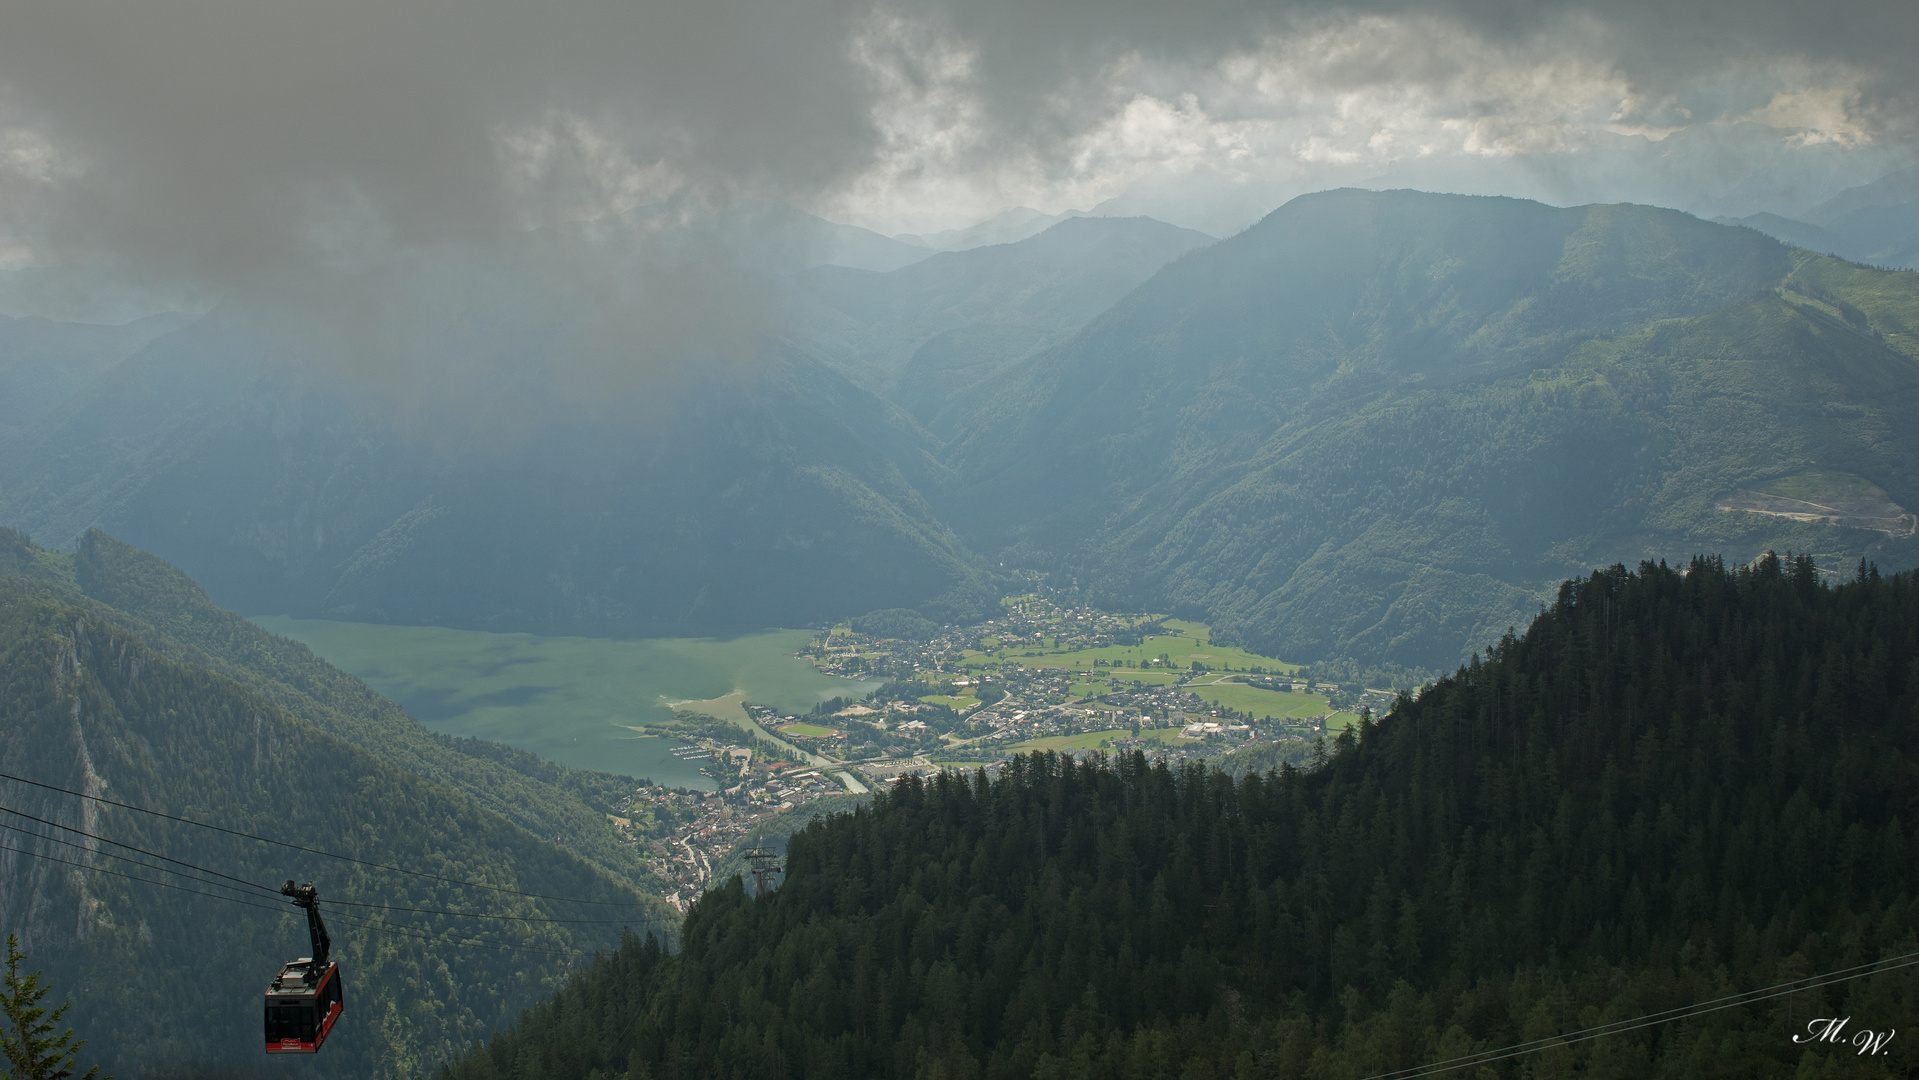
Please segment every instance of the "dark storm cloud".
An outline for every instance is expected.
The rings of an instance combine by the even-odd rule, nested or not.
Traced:
[[[361,245],[493,241],[548,209],[558,211],[619,161],[582,160],[579,145],[552,146],[549,164],[577,175],[541,178],[554,190],[512,191],[503,181],[502,143],[567,113],[602,127],[601,136],[644,156],[669,157],[683,179],[732,187],[778,184],[804,189],[829,179],[862,138],[855,73],[843,62],[844,12],[819,2],[571,5],[170,0],[136,4],[68,2],[10,5],[0,37],[0,78],[14,122],[38,129],[64,157],[69,176],[41,193],[45,241],[67,249],[101,248],[193,274],[223,275],[323,253],[348,262]]]
[[[1652,88],[1683,84],[1704,75],[1737,76],[1739,66],[1788,60],[1855,66],[1868,74],[1872,97],[1887,104],[1883,122],[1903,130],[1917,82],[1911,58],[1919,48],[1919,9],[1910,3],[1852,0],[1836,3],[1627,0],[1599,4],[1522,0],[1372,0],[1356,3],[1253,4],[1225,1],[1195,4],[1061,4],[959,3],[930,5],[921,9],[965,38],[980,41],[985,83],[1012,115],[1055,86],[1062,73],[1079,75],[1123,50],[1140,49],[1165,62],[1197,66],[1266,35],[1284,35],[1373,16],[1427,20],[1455,25],[1489,41],[1510,44],[1546,41],[1569,46]],[[1374,71],[1352,71],[1353,77],[1389,80],[1404,74],[1405,57],[1377,56]]]
[[[12,0],[0,12],[0,221],[7,249],[38,261],[108,264],[137,278],[195,288],[212,301],[262,303],[376,330],[383,349],[423,335],[410,321],[495,303],[474,279],[507,296],[546,288],[559,297],[528,318],[599,320],[582,338],[614,343],[650,327],[659,352],[692,349],[691,328],[718,320],[734,328],[733,350],[763,322],[717,315],[772,305],[751,264],[768,256],[668,238],[739,201],[782,201],[889,221],[911,211],[963,214],[1029,198],[1098,199],[1182,154],[1243,169],[1281,158],[1294,187],[1340,178],[1437,131],[1478,155],[1561,152],[1575,107],[1658,132],[1772,106],[1784,125],[1827,123],[1813,137],[1899,146],[1912,136],[1915,21],[1910,4],[1624,3],[1604,6],[1451,0],[1420,4],[1044,3],[1008,0],[707,0],[675,3],[310,0]],[[1315,108],[1339,121],[1323,131],[1298,118]],[[1362,97],[1299,104],[1321,91]]]

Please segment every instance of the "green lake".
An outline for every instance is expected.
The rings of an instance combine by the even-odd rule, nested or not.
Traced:
[[[713,783],[698,770],[705,759],[684,759],[686,745],[676,739],[638,736],[631,728],[669,719],[674,706],[694,703],[718,714],[743,714],[730,702],[716,701],[732,695],[790,712],[803,712],[834,696],[863,696],[880,685],[828,676],[794,654],[814,637],[810,630],[775,630],[726,638],[606,639],[399,626],[262,616],[252,620],[268,630],[303,643],[327,661],[365,681],[436,732],[482,738],[523,748],[565,765],[641,777],[666,785],[712,789]]]

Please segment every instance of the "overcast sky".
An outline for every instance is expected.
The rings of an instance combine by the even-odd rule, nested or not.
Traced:
[[[1600,6],[1503,0],[1349,5],[981,0],[876,4],[859,0],[596,0],[537,3],[494,0],[0,0],[0,266],[84,263],[216,301],[292,281],[369,292],[404,268],[460,251],[474,263],[577,262],[577,235],[630,234],[641,247],[664,226],[744,201],[778,201],[891,234],[963,226],[1011,206],[1152,214],[1222,235],[1299,193],[1348,184],[1524,195],[1562,204],[1611,199],[1664,203],[1704,214],[1789,213],[1914,161],[1919,4],[1637,0]]]

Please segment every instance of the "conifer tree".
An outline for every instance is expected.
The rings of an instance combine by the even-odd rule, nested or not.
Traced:
[[[53,1034],[71,1005],[65,1002],[50,1013],[40,1003],[51,989],[43,983],[39,970],[21,977],[18,969],[24,954],[19,950],[15,934],[8,934],[5,980],[0,986],[0,1012],[5,1016],[5,1027],[0,1029],[0,1051],[7,1058],[10,1080],[63,1080],[72,1076],[75,1059],[86,1040],[75,1041],[72,1027],[57,1035]],[[100,1078],[97,1064],[85,1073],[83,1080],[112,1080],[112,1077]]]
[[[686,918],[676,954],[631,935],[523,1021],[443,1072],[444,1080],[581,1080],[609,1076],[1023,1080],[1027,1077],[1362,1078],[1798,981],[1880,959],[1918,956],[1919,869],[1908,836],[1919,811],[1919,583],[1911,572],[1825,586],[1807,556],[1768,556],[1751,565],[1615,566],[1567,583],[1552,608],[1382,717],[1317,741],[1308,767],[1230,774],[1128,754],[1082,761],[1046,753],[1009,758],[998,773],[904,778],[855,813],[817,819],[790,839],[780,887],[750,898],[736,877],[701,897]],[[1899,1017],[1919,998],[1919,967],[1887,968],[1500,1062],[1475,1076],[1579,1075],[1594,1080],[1914,1076],[1919,1057],[1895,1040],[1881,1056],[1791,1042],[1810,1017]]]

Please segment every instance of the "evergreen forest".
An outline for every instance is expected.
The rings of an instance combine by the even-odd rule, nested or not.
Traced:
[[[1814,1018],[1850,1017],[1851,1031],[1899,1029],[1919,1008],[1919,968],[1903,967],[1593,1039],[1566,1043],[1565,1034],[1919,951],[1919,865],[1909,831],[1919,819],[1919,580],[1860,564],[1851,581],[1824,585],[1811,558],[1766,556],[1754,563],[1618,566],[1567,582],[1535,621],[1355,734],[1344,734],[1308,767],[1242,775],[1160,765],[1138,756],[1080,761],[1040,753],[1010,761],[1001,774],[905,779],[868,808],[816,821],[790,839],[783,884],[757,899],[737,879],[705,896],[685,920],[680,948],[632,933],[545,1003],[444,1071],[443,1080],[655,1078],[1366,1078],[1536,1039],[1544,1049],[1446,1075],[1485,1077],[1881,1077],[1911,1075],[1915,1045],[1902,1036],[1863,1056],[1851,1045],[1803,1041]]]
[[[263,1055],[261,992],[286,961],[311,953],[304,919],[276,893],[284,880],[314,881],[345,979],[347,1016],[316,1060],[275,1060],[275,1074],[408,1078],[422,1074],[554,990],[588,956],[615,943],[623,926],[673,932],[633,853],[608,841],[603,816],[587,801],[614,778],[561,769],[509,748],[437,738],[371,691],[304,650],[210,604],[191,581],[154,557],[93,533],[73,556],[50,553],[0,529],[0,772],[23,780],[0,779],[0,920],[55,996],[72,1004],[66,1019],[87,1042],[79,1060],[120,1076],[188,1076],[257,1065]],[[131,806],[220,827],[215,831],[137,811]]]

